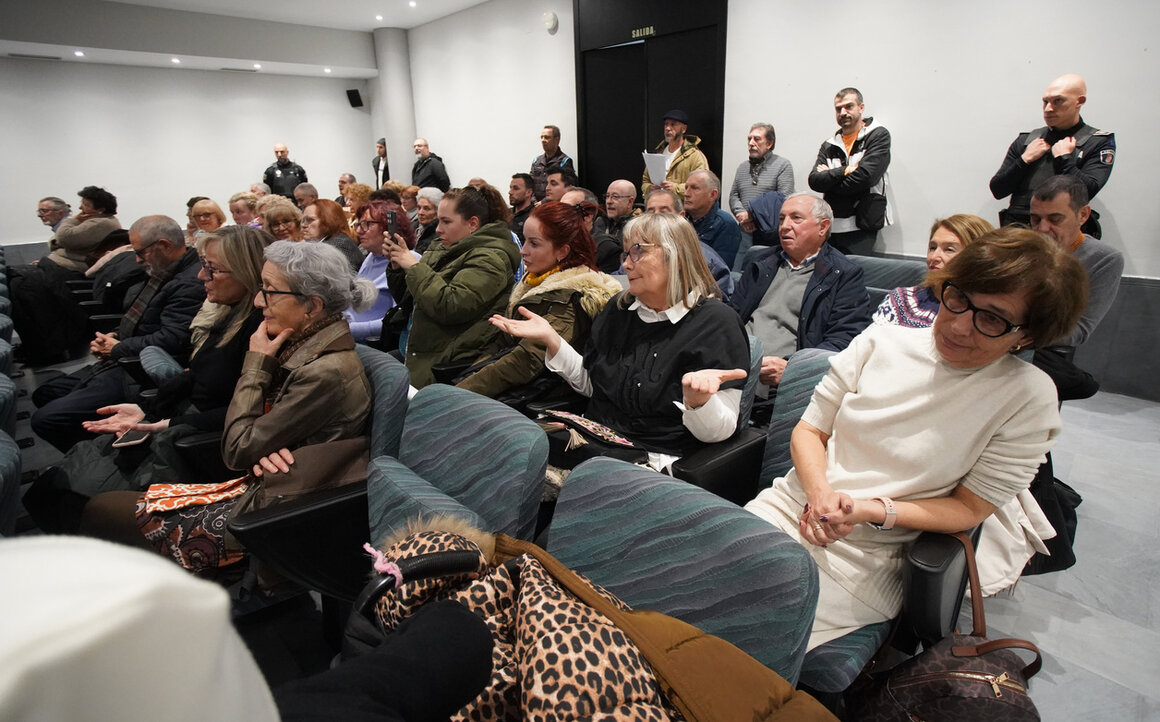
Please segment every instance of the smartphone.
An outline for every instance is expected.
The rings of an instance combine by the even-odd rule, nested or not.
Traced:
[[[394,242],[394,237],[398,232],[397,216],[396,211],[388,211],[387,218],[387,228],[391,241]]]
[[[138,430],[130,430],[121,434],[111,445],[114,448],[119,448],[138,445],[143,443],[151,436],[150,432]]]

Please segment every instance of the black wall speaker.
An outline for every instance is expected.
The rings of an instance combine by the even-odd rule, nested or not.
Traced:
[[[363,101],[359,90],[355,89],[349,89],[346,91],[348,100],[352,108],[358,108],[363,106]]]

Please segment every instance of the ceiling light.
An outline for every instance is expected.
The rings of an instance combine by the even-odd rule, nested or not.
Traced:
[[[331,68],[324,68],[324,73],[329,74],[332,72]]]
[[[171,58],[171,63],[176,64],[180,64],[181,60],[179,58],[173,57],[175,58]]]
[[[383,16],[381,15],[376,15],[375,17],[376,21],[383,21]]]
[[[254,70],[255,69],[261,69],[261,64],[255,63],[253,65]]]
[[[80,50],[76,50],[75,52],[74,50],[74,56],[79,57],[84,57],[85,53],[84,52]]]
[[[408,3],[411,8],[415,8],[417,5],[418,4],[414,1],[416,0],[412,0]]]

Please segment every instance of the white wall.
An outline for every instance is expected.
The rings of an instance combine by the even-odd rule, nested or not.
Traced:
[[[345,171],[369,177],[369,162],[375,147],[367,108],[351,109],[344,90],[355,87],[366,93],[365,81],[254,75],[0,59],[0,214],[4,219],[2,241],[7,244],[46,240],[52,234],[34,215],[37,200],[55,194],[78,207],[76,192],[86,185],[99,185],[118,196],[123,226],[143,215],[161,212],[182,221],[187,197],[206,194],[225,208],[230,195],[259,180],[265,167],[273,161],[272,144],[286,142],[292,158],[304,166],[324,198],[337,196],[336,178]]]
[[[932,219],[956,212],[975,213],[995,222],[997,211],[1008,204],[992,199],[987,185],[1017,133],[1043,125],[1039,98],[1049,82],[1061,73],[1076,72],[1086,76],[1089,92],[1083,119],[1098,127],[1115,131],[1119,151],[1111,178],[1092,205],[1101,213],[1105,240],[1126,253],[1126,274],[1160,278],[1160,203],[1156,203],[1156,170],[1160,165],[1160,151],[1152,136],[1160,105],[1153,85],[1156,66],[1154,30],[1160,20],[1160,6],[1135,0],[1107,0],[1094,12],[1090,3],[1073,0],[1016,3],[993,0],[959,3],[878,0],[875,4],[838,0],[824,6],[763,0],[731,0],[729,6],[723,183],[731,184],[737,166],[745,159],[744,139],[752,122],[769,121],[777,127],[777,152],[792,161],[799,189],[807,189],[806,179],[822,139],[836,130],[832,107],[833,93],[844,86],[855,85],[865,94],[866,110],[890,128],[893,137],[891,172],[897,224],[880,234],[886,251],[922,255]],[[1099,18],[1116,18],[1106,28]]]
[[[560,126],[564,152],[576,154],[576,121],[574,51],[571,3],[566,0],[494,0],[409,31],[409,40],[417,134],[428,139],[432,151],[444,158],[453,186],[462,186],[472,177],[480,175],[505,193],[511,174],[528,170],[534,157],[542,152],[538,136],[545,123]],[[559,15],[559,28],[555,35],[548,35],[540,16],[549,10]]]

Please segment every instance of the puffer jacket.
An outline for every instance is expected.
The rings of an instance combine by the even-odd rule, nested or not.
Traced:
[[[533,288],[523,281],[515,286],[509,299],[507,316],[520,319],[518,308],[523,307],[545,318],[564,340],[576,348],[583,348],[592,320],[612,297],[623,289],[610,275],[581,266],[555,272]],[[496,359],[462,381],[457,385],[492,398],[509,389],[529,383],[544,371],[545,347],[525,339],[518,339],[500,333],[476,363],[481,363],[489,359]],[[578,317],[575,300],[579,303],[583,317]]]
[[[395,299],[400,299],[408,292],[415,301],[407,347],[406,363],[414,386],[421,388],[434,382],[433,365],[474,360],[499,331],[488,322],[491,315],[504,312],[514,280],[513,275],[520,262],[519,250],[505,222],[497,221],[488,224],[448,248],[434,242],[418,263],[405,270],[388,269],[388,284]]]

